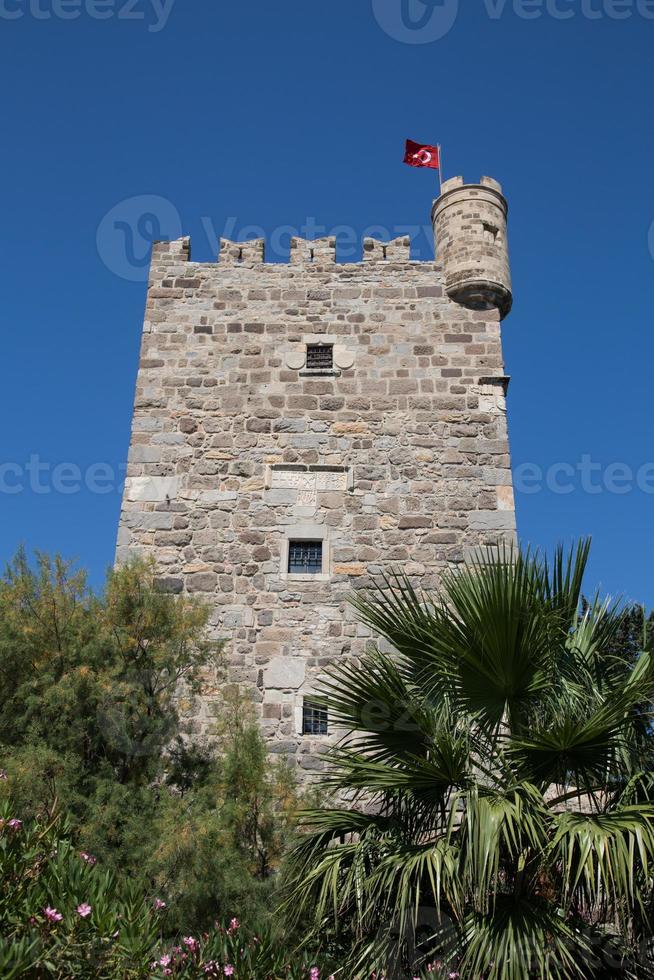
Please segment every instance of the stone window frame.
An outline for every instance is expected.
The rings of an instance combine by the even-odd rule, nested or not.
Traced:
[[[301,378],[340,378],[341,372],[335,360],[336,352],[336,345],[331,337],[304,337],[304,367],[297,371]],[[331,347],[332,351],[332,366],[329,368],[316,368],[308,367],[306,360],[309,355],[309,347]]]
[[[340,335],[322,334],[303,334],[300,343],[287,350],[283,356],[286,366],[292,370],[297,370],[299,377],[340,377],[344,371],[354,366],[357,351],[352,342]],[[320,345],[333,347],[333,367],[329,369],[307,369],[306,364],[306,355],[307,347]]]
[[[331,572],[332,561],[331,548],[331,541],[326,525],[306,524],[299,524],[287,528],[282,540],[280,570],[280,577],[283,581],[302,582],[323,582],[330,581],[332,577]],[[298,573],[292,573],[288,571],[290,541],[322,541],[322,572],[306,574]]]

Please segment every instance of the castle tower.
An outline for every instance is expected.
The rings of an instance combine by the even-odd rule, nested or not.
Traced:
[[[462,177],[455,177],[443,183],[441,195],[434,203],[432,218],[437,246],[437,255],[443,262],[446,292],[453,301],[475,309],[499,309],[502,319],[510,312],[512,301],[511,279],[508,253],[507,232],[508,206],[499,183],[488,177],[482,177],[479,185],[464,185]]]
[[[302,772],[321,768],[321,754],[332,736],[329,717],[314,693],[322,670],[332,659],[361,653],[369,639],[346,600],[353,589],[365,588],[379,572],[400,567],[420,588],[435,588],[442,570],[461,562],[478,549],[516,538],[507,429],[500,321],[512,305],[506,238],[506,205],[499,185],[487,178],[468,186],[459,178],[446,183],[434,209],[440,263],[412,261],[407,237],[385,243],[366,238],[361,263],[337,264],[334,239],[293,240],[289,264],[265,263],[264,241],[222,242],[218,263],[192,263],[188,238],[153,247],[128,466],[118,539],[117,561],[138,553],[155,556],[163,589],[198,595],[211,605],[214,635],[225,639],[230,678],[251,695],[271,751],[296,759]],[[219,691],[207,692],[192,720],[193,730],[210,735]]]

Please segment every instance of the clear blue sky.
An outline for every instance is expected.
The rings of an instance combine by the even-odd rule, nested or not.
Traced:
[[[9,559],[19,543],[80,558],[97,583],[112,560],[120,494],[58,493],[51,484],[76,485],[57,464],[120,466],[126,456],[145,293],[141,261],[151,230],[191,233],[195,260],[212,260],[214,235],[255,225],[283,239],[279,226],[350,226],[359,234],[374,224],[393,230],[428,224],[435,174],[401,165],[404,137],[443,143],[446,176],[494,176],[503,182],[511,207],[510,233],[516,305],[503,330],[510,375],[510,430],[515,468],[532,462],[573,492],[518,493],[518,519],[522,539],[544,547],[587,533],[595,538],[590,583],[654,606],[651,570],[654,532],[654,466],[636,483],[636,470],[654,461],[652,410],[654,261],[647,240],[654,217],[652,96],[654,3],[639,0],[548,0],[547,4],[475,0],[418,0],[172,0],[44,0],[0,0],[0,70],[3,138],[1,200],[2,349],[0,462],[24,468],[33,456],[50,470],[23,478],[27,488],[16,494],[0,493],[0,560]],[[627,463],[635,476],[627,493],[610,492],[601,482],[617,482],[611,463]],[[548,469],[555,463],[577,468],[585,456],[600,468],[589,476]],[[18,469],[4,469],[4,484],[16,482]],[[417,233],[421,254],[427,258],[426,235]]]

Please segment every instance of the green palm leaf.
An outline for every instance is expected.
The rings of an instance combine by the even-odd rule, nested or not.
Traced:
[[[351,603],[377,642],[356,662],[340,662],[328,669],[322,687],[333,723],[342,729],[343,739],[327,755],[329,770],[323,785],[342,801],[341,809],[309,811],[292,861],[290,910],[315,910],[316,928],[347,928],[350,954],[344,967],[346,977],[368,978],[371,971],[404,980],[433,960],[471,980],[603,980],[606,974],[596,947],[607,944],[622,976],[651,977],[636,947],[654,933],[654,787],[651,716],[654,697],[654,638],[646,634],[640,657],[615,648],[624,620],[618,604],[596,597],[582,608],[582,585],[590,544],[584,542],[566,554],[559,548],[551,564],[529,552],[500,551],[496,560],[445,573],[439,593],[422,596],[400,571],[383,577],[371,591],[356,593]]]

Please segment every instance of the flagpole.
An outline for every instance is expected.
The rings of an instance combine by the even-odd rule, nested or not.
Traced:
[[[442,166],[442,162],[443,158],[442,153],[442,145],[438,143],[439,159],[439,169],[440,191],[441,196],[442,194],[443,179]]]

